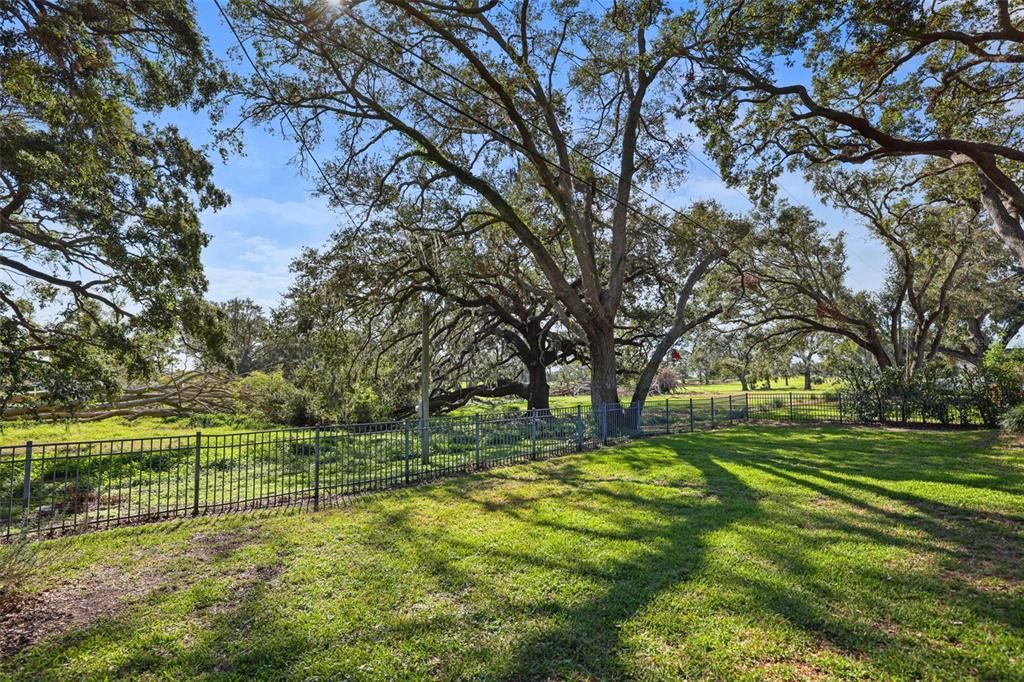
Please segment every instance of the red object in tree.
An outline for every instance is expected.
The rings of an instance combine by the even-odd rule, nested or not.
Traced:
[[[681,359],[681,355],[678,351],[673,349],[670,356],[672,361],[680,361]]]

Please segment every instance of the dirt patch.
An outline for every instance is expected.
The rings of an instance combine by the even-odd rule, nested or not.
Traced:
[[[258,538],[259,534],[258,530],[254,528],[241,528],[223,532],[197,533],[190,538],[187,554],[191,557],[202,560],[217,560],[228,556],[244,546],[251,543]]]
[[[183,556],[205,563],[225,557],[255,540],[259,533],[254,529],[247,528],[221,532],[197,533],[191,537],[183,553],[154,559],[139,555],[130,572],[114,567],[102,567],[71,580],[66,580],[40,593],[21,595],[7,603],[0,611],[0,658],[5,658],[52,636],[86,627],[105,617],[116,616],[128,606],[162,590],[171,589],[173,581],[172,561]],[[273,577],[272,569],[253,569],[242,573],[240,583],[245,586],[259,584]]]
[[[99,619],[119,613],[127,603],[143,597],[158,586],[142,576],[129,577],[120,569],[105,567],[72,581],[68,581],[37,594],[20,596],[5,613],[0,613],[0,659],[9,656],[47,637],[88,625]]]

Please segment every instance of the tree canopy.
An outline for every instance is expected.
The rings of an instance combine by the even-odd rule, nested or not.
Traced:
[[[1024,265],[1024,188],[1023,106],[1024,30],[1020,29],[1024,8],[1007,0],[958,0],[943,3],[758,0],[707,3],[702,13],[686,12],[675,18],[671,31],[676,54],[692,59],[695,71],[691,115],[708,138],[708,149],[733,181],[746,177],[757,190],[772,193],[772,180],[785,169],[805,169],[826,164],[865,164],[889,158],[916,156],[931,159],[937,172],[961,166],[970,169],[992,227],[1019,265]]]
[[[388,213],[395,202],[440,201],[470,207],[487,223],[504,226],[528,254],[546,297],[557,309],[558,317],[585,342],[592,374],[591,397],[597,403],[618,401],[617,326],[632,283],[638,280],[640,241],[647,234],[668,235],[688,218],[637,191],[638,183],[671,187],[683,178],[685,141],[668,126],[678,97],[673,72],[679,59],[663,51],[656,26],[669,10],[658,3],[642,3],[605,10],[586,3],[522,3],[514,9],[495,3],[477,7],[402,0],[363,3],[349,8],[262,1],[233,3],[243,36],[255,44],[264,76],[252,79],[244,90],[252,117],[267,121],[289,110],[304,141],[318,142],[330,135],[338,155],[328,164],[321,191],[350,210],[361,207],[367,217]],[[680,275],[672,317],[658,332],[663,342],[651,344],[641,381],[648,383],[667,351],[691,323],[689,296],[705,272],[711,271],[739,235],[703,228],[684,259],[674,259],[672,270]],[[508,174],[531,179],[510,192]]]
[[[197,112],[210,104],[227,79],[196,24],[193,5],[186,0],[74,0],[66,2],[15,0],[0,5],[0,252],[3,370],[10,391],[27,384],[37,387],[55,372],[67,381],[77,373],[96,381],[113,373],[144,374],[151,366],[153,344],[179,328],[215,347],[218,340],[216,317],[203,301],[206,285],[199,254],[207,239],[200,227],[199,212],[225,206],[228,197],[212,184],[212,167],[205,152],[191,145],[174,126],[160,122],[162,110],[183,107]]]

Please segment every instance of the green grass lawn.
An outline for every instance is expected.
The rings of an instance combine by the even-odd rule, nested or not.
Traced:
[[[215,517],[102,532],[44,542],[45,570],[29,587],[47,600],[62,597],[70,627],[1,662],[0,674],[32,680],[125,677],[136,679],[809,679],[1024,679],[1024,449],[988,433],[742,426],[731,429],[638,441],[624,446],[491,471],[418,488],[355,499],[341,508],[315,514],[285,512]]]
[[[0,422],[0,446],[21,444],[26,441],[45,442],[83,441],[185,435],[201,430],[206,434],[212,435],[269,428],[285,428],[272,424],[263,424],[226,415],[213,415],[214,425],[203,419],[142,417],[135,419],[117,417],[91,422],[62,421],[44,422],[31,420]],[[452,413],[456,416],[491,413],[514,409],[526,410],[526,401],[515,399],[483,399],[474,401]],[[703,385],[690,385],[679,389],[672,397],[698,397],[742,392],[738,381]],[[590,395],[550,396],[551,408],[566,408],[590,404]],[[802,378],[791,378],[788,388],[780,381],[771,391],[802,391]],[[833,390],[837,387],[833,383],[815,384],[815,392]],[[653,396],[652,400],[658,401],[665,396]]]
[[[696,398],[743,393],[740,381],[706,384],[689,384],[679,388],[669,396],[661,395],[651,396],[650,400],[656,402],[667,397],[675,399],[692,397]],[[507,398],[487,398],[474,400],[451,413],[457,415],[470,415],[478,413],[487,413],[513,409],[525,410],[527,406],[526,400]],[[591,401],[589,393],[579,395],[552,395],[549,402],[551,408],[566,408],[578,405],[589,406]],[[762,393],[791,392],[803,392],[803,377],[791,377],[787,386],[782,379],[774,382],[771,390],[759,388],[752,392]],[[818,393],[836,390],[839,386],[836,382],[827,381],[815,385],[811,392]],[[624,392],[622,400],[628,402],[630,395]]]
[[[193,434],[198,430],[210,435],[273,428],[286,428],[228,415],[200,416],[193,418],[170,418],[142,417],[134,419],[115,417],[92,422],[62,421],[49,422],[28,420],[0,423],[0,446],[21,444],[29,440],[39,443],[52,442],[81,441],[171,436]]]
[[[676,393],[688,395],[707,395],[721,393],[742,393],[742,387],[739,381],[723,382],[708,384],[689,384],[677,390]],[[789,377],[787,384],[785,379],[774,379],[770,389],[765,388],[762,382],[758,382],[757,387],[751,387],[754,392],[787,392],[792,391],[805,392],[803,377]],[[823,392],[836,390],[840,385],[832,380],[813,384],[811,392]]]

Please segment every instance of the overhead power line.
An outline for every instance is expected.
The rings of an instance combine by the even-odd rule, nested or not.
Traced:
[[[292,119],[290,113],[285,107],[281,106],[283,117],[295,135],[303,151],[310,159],[324,182],[327,189],[340,208],[344,206],[336,187],[323,168],[299,128]],[[270,80],[265,77],[254,60],[226,11],[219,0],[214,0],[214,3],[227,25],[234,38],[257,78],[274,98],[278,98],[277,92]]]
[[[588,180],[538,152],[532,152],[525,145],[437,94],[428,90],[408,77],[367,54],[344,43],[334,45],[390,74],[407,85],[508,143],[538,157],[545,164],[581,182]],[[397,46],[404,53],[431,67],[494,104],[501,104],[479,89],[447,70],[411,51],[405,46],[360,19],[351,11],[346,15],[359,24]],[[268,78],[264,76],[250,55],[232,21],[218,0],[213,0],[259,80],[273,97],[277,97],[276,90]],[[707,227],[630,181],[630,187],[649,197],[701,231],[716,236]],[[604,197],[666,230],[671,229],[661,221],[606,191],[595,187],[596,191]],[[283,115],[295,133],[304,150],[308,154],[337,200],[337,195],[329,179],[286,110]],[[562,141],[566,148],[618,179],[622,177],[596,159],[582,152],[568,142]],[[553,138],[552,134],[536,124],[524,118],[527,125]]]
[[[345,14],[358,24],[397,47],[403,52],[477,94],[492,104],[502,108],[502,103],[452,72],[412,51],[402,43],[362,20],[352,10]],[[556,139],[552,132],[523,116],[524,124],[546,136],[557,143],[561,142],[567,149],[613,177],[617,180],[621,180],[621,175],[567,141]],[[646,196],[700,230],[710,232],[709,228],[700,224],[687,214],[672,206],[630,179],[629,184],[632,189]],[[599,190],[603,196],[625,207],[648,220],[668,229],[663,223],[607,192]],[[537,152],[543,162],[581,181],[579,176]],[[505,138],[518,147],[525,149],[523,144],[484,124],[480,124],[486,129]],[[445,101],[443,103],[471,120],[478,121],[471,115]],[[398,77],[392,69],[381,66],[387,71]],[[440,102],[440,98],[431,93],[426,93]]]

